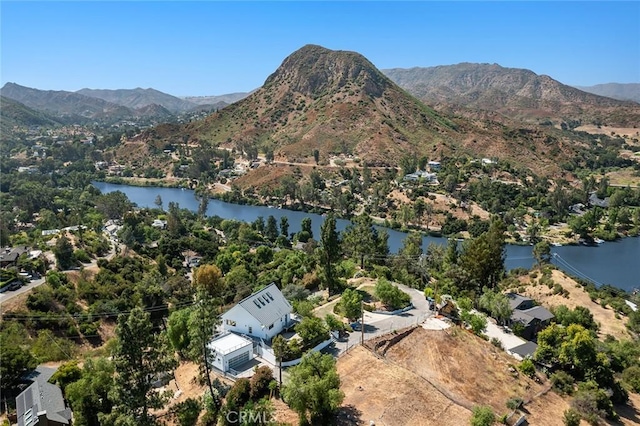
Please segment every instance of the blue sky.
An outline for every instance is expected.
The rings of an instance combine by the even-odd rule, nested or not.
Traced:
[[[250,90],[259,87],[290,53],[306,44],[318,44],[331,49],[358,51],[379,68],[447,65],[463,62],[497,63],[503,66],[530,69],[539,74],[546,74],[566,84],[585,85],[612,82],[640,82],[640,2],[634,2],[327,2],[146,2],[13,2],[2,0],[0,4],[0,83],[11,82],[47,90],[77,90],[85,87],[105,89],[151,87],[175,95],[213,95]]]

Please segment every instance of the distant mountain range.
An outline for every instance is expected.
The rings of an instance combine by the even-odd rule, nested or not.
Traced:
[[[85,88],[74,93],[76,93],[94,98],[101,99],[109,102],[127,107],[132,109],[136,109],[155,104],[163,107],[167,110],[174,114],[191,110],[199,105],[150,88],[146,89],[139,88],[133,89],[103,90],[91,89]]]
[[[19,102],[0,95],[0,138],[4,139],[14,134],[14,128],[22,128],[34,126],[42,126],[53,127],[63,124],[55,118],[43,112],[32,109]]]
[[[495,112],[513,119],[537,122],[544,120],[562,121],[575,120],[621,125],[628,125],[640,122],[640,105],[591,94],[561,83],[548,76],[539,75],[527,69],[506,68],[496,64],[461,63],[456,65],[403,69],[399,68],[383,70],[385,74],[401,87],[424,102],[435,107],[449,109],[453,106],[458,114],[478,110]]]
[[[625,101],[632,101],[640,103],[640,83],[629,83],[625,84],[617,83],[608,83],[606,84],[600,84],[592,86],[574,86],[580,90],[602,96]]]
[[[140,88],[132,89],[106,90],[82,89],[76,92],[62,91],[46,91],[22,86],[15,83],[7,83],[0,91],[0,95],[18,102],[29,108],[44,112],[64,122],[81,124],[90,121],[112,122],[125,119],[133,119],[142,117],[163,120],[185,112],[220,109],[248,94],[242,93],[236,93],[227,95],[204,97],[194,97],[193,101],[180,98],[152,89],[144,89]]]

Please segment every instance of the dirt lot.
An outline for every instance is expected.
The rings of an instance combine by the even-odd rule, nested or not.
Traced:
[[[469,410],[452,402],[421,377],[414,373],[393,363],[378,358],[365,348],[359,346],[340,358],[337,364],[342,383],[341,388],[346,395],[342,406],[350,407],[354,416],[358,418],[360,424],[368,424],[371,419],[377,424],[392,425],[432,425],[453,426],[468,424],[471,414]]]
[[[549,389],[549,383],[543,377],[540,384],[520,374],[512,374],[509,369],[516,361],[484,340],[458,328],[451,329],[447,332],[419,328],[388,349],[383,358],[362,347],[357,347],[339,359],[337,364],[346,398],[344,403],[363,425],[372,419],[376,424],[395,425],[460,425],[469,424],[470,408],[477,404],[490,404],[498,416],[508,413],[505,402],[511,397],[519,397],[527,401],[525,414],[529,425],[563,426],[563,413],[570,407],[570,399],[561,397]],[[631,393],[629,405],[618,409],[622,421],[614,424],[631,425],[640,424],[640,396]]]
[[[525,295],[534,299],[547,308],[564,305],[572,309],[578,306],[583,306],[588,308],[593,315],[595,320],[600,324],[599,336],[602,338],[609,334],[619,339],[624,338],[631,338],[625,326],[627,318],[622,316],[619,320],[615,318],[615,312],[610,308],[604,308],[599,304],[591,300],[587,292],[572,279],[568,277],[562,272],[557,270],[552,270],[552,278],[554,282],[559,284],[569,292],[569,297],[565,298],[560,294],[553,294],[553,290],[544,285],[540,285],[532,286],[529,276],[521,277],[521,281],[528,285],[524,293]]]

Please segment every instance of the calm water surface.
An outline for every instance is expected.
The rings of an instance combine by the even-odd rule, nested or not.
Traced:
[[[607,242],[595,247],[575,246],[552,247],[554,262],[557,266],[573,275],[589,279],[598,285],[610,284],[628,291],[640,286],[640,238],[624,238],[616,242]],[[252,222],[261,216],[266,220],[271,214],[279,221],[283,215],[289,219],[289,232],[299,232],[302,218],[311,217],[314,237],[319,238],[321,225],[324,219],[321,215],[259,206],[239,205],[211,199],[207,211],[208,215],[248,222]],[[133,186],[94,182],[94,186],[104,193],[120,191],[140,207],[156,208],[155,199],[159,194],[166,209],[169,202],[177,202],[181,208],[197,211],[199,204],[195,197],[194,191],[174,188],[139,187]],[[506,269],[519,267],[530,268],[534,262],[531,246],[522,246],[508,245],[506,249]],[[397,253],[402,246],[406,233],[390,229],[386,229],[389,235],[389,246],[391,253]],[[446,244],[446,238],[423,237],[423,245],[425,249],[429,243]],[[346,220],[337,219],[337,230],[342,231],[350,223]]]

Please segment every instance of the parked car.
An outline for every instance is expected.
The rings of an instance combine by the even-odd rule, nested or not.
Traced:
[[[21,281],[17,280],[16,280],[12,282],[7,286],[9,291],[14,291],[22,287],[23,283]]]
[[[362,325],[361,322],[357,321],[356,322],[350,323],[350,327],[351,327],[353,331],[359,331],[362,329]]]

